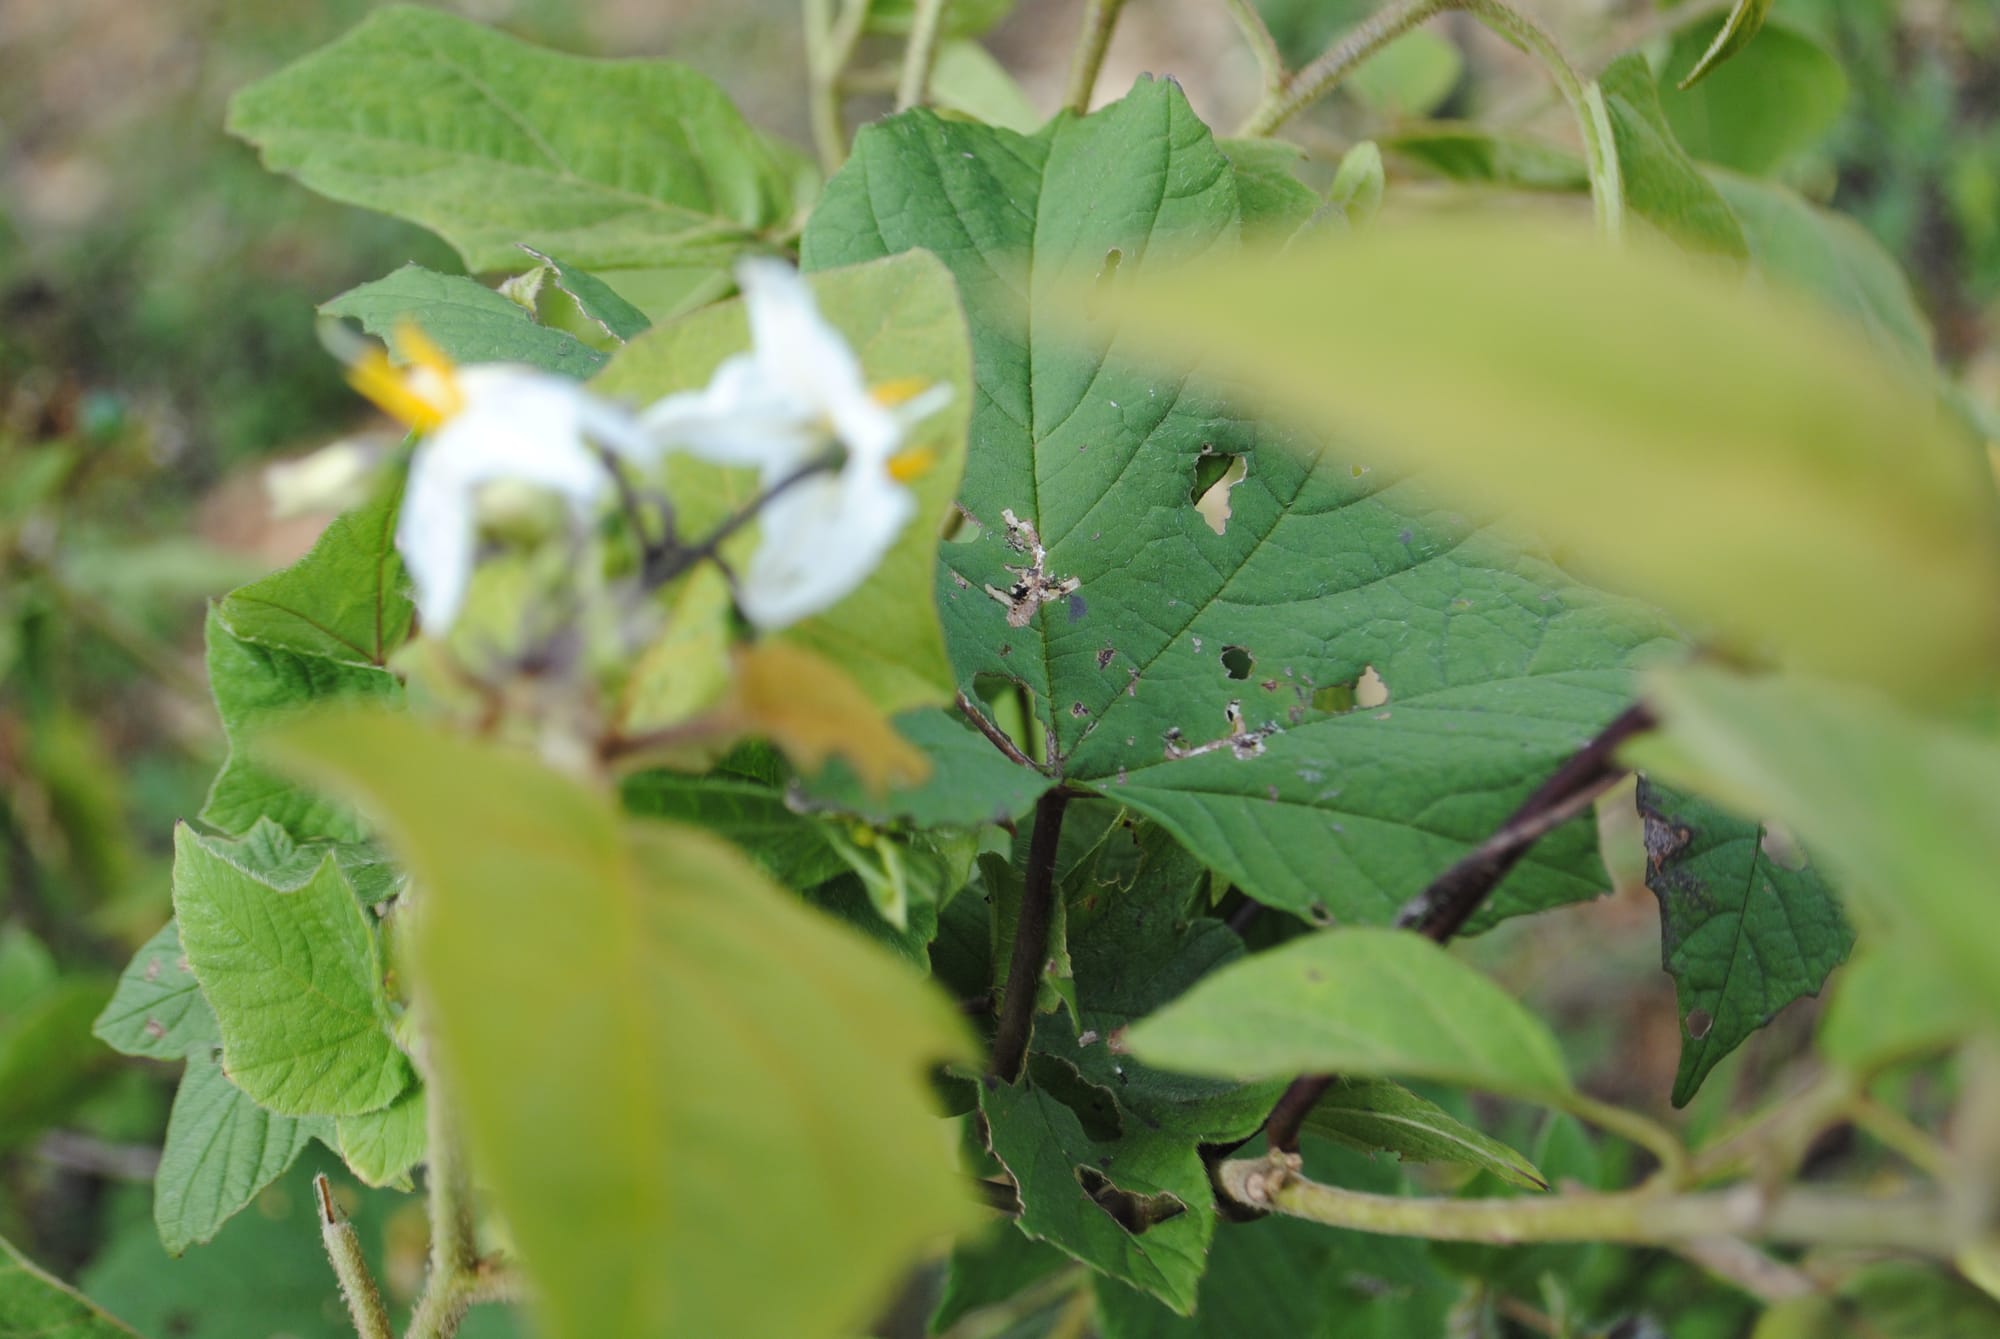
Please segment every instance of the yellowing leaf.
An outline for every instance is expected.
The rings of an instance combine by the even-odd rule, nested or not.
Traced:
[[[951,1002],[893,958],[776,887],[735,850],[697,829],[624,817],[610,789],[552,771],[528,755],[437,730],[406,716],[353,715],[302,720],[273,744],[297,768],[347,794],[379,821],[412,870],[419,1007],[430,1011],[443,1078],[468,1137],[474,1173],[508,1220],[540,1310],[537,1332],[558,1339],[619,1335],[757,1335],[841,1339],[858,1331],[923,1249],[977,1217],[957,1173],[952,1128],[936,1118],[925,1068],[971,1050]]]
[[[1944,421],[1927,386],[1809,308],[1662,249],[1606,246],[1586,233],[1486,219],[1415,226],[1133,280],[1125,291],[1126,337],[1185,352],[1190,347],[1292,410],[1387,455],[1436,465],[1433,478],[1475,508],[1512,508],[1568,553],[1569,565],[1658,601],[1703,632],[1718,631],[1737,647],[1831,674],[1908,688],[1967,677],[2000,655],[2000,575],[1990,482],[1976,453]]]
[[[925,755],[901,737],[860,687],[829,659],[784,641],[765,641],[740,649],[735,658],[735,680],[726,713],[745,730],[771,739],[802,772],[816,773],[836,754],[847,761],[873,793],[881,794],[893,785],[913,785],[927,778],[931,765]]]

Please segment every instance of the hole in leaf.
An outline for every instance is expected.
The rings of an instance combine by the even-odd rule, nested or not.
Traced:
[[[1365,709],[1385,705],[1390,699],[1390,690],[1374,667],[1369,665],[1354,685],[1354,696],[1355,706]]]
[[[972,543],[979,539],[983,531],[983,526],[971,513],[955,505],[945,518],[940,534],[941,541],[948,543]]]
[[[1355,707],[1355,695],[1353,686],[1346,684],[1331,684],[1316,689],[1311,698],[1311,706],[1316,710],[1334,713],[1347,712]]]
[[[1206,446],[1196,460],[1194,481],[1188,496],[1211,531],[1219,535],[1225,533],[1232,511],[1229,498],[1229,492],[1247,476],[1248,466],[1247,457],[1217,452],[1212,447]]]
[[[1123,1137],[1123,1123],[1112,1091],[1084,1078],[1076,1066],[1058,1057],[1038,1053],[1031,1055],[1028,1066],[1029,1076],[1035,1086],[1060,1102],[1076,1116],[1086,1135],[1095,1142],[1111,1142]]]
[[[1706,1037],[1712,1029],[1714,1022],[1713,1016],[1704,1010],[1698,1008],[1689,1011],[1685,1021],[1686,1031],[1691,1039],[1700,1040]]]
[[[1760,850],[1772,863],[1786,870],[1795,872],[1805,870],[1810,862],[1807,853],[1790,831],[1779,824],[1766,822],[1760,841]]]
[[[1251,654],[1244,647],[1233,645],[1224,645],[1220,658],[1229,678],[1236,680],[1247,680],[1255,663]]]
[[[1089,1197],[1128,1233],[1139,1236],[1152,1227],[1187,1212],[1185,1202],[1168,1192],[1143,1195],[1121,1189],[1095,1168],[1079,1165],[1074,1169],[1079,1183]]]

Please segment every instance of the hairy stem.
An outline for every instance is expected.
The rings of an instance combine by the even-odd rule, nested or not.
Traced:
[[[430,1266],[425,1288],[411,1321],[407,1339],[452,1339],[481,1280],[472,1213],[472,1190],[454,1115],[434,1074],[426,1071],[427,1158],[426,1181],[431,1235]]]
[[[1622,178],[1601,97],[1595,86],[1582,81],[1554,38],[1532,20],[1499,0],[1396,0],[1335,41],[1321,55],[1265,97],[1237,133],[1248,138],[1270,135],[1289,119],[1327,95],[1361,65],[1392,42],[1437,15],[1452,10],[1466,11],[1517,47],[1536,57],[1575,118],[1584,147],[1600,224],[1608,235],[1617,236],[1622,230],[1623,198]]]
[[[1265,99],[1281,94],[1288,79],[1281,54],[1276,42],[1252,0],[1224,0],[1258,65]]]
[[[336,1275],[358,1339],[393,1339],[393,1331],[379,1290],[372,1276],[355,1233],[333,1200],[330,1183],[325,1175],[317,1175],[313,1183],[323,1241]]]
[[[1073,56],[1065,105],[1078,115],[1086,114],[1124,0],[1087,0],[1082,30]]]
[[[895,110],[901,112],[913,108],[924,100],[936,57],[943,13],[950,0],[915,0],[911,31],[906,45],[900,79],[896,91]]]
[[[1037,803],[1022,900],[994,1041],[989,1073],[1006,1082],[1015,1082],[1022,1070],[1032,1032],[1038,989],[1047,958],[1055,892],[1055,869],[1061,825],[1071,793],[1060,787],[1045,793]]]
[[[1417,1198],[1362,1193],[1314,1182],[1297,1175],[1295,1158],[1277,1154],[1268,1158],[1227,1161],[1218,1168],[1219,1185],[1233,1198],[1249,1206],[1339,1227],[1379,1234],[1498,1244],[1587,1241],[1675,1247],[1725,1236],[1807,1245],[1868,1246],[1949,1258],[1957,1248],[1946,1205],[1932,1197],[1879,1198],[1796,1187],[1768,1196],[1749,1186],[1723,1192],[1672,1195],[1643,1190],[1623,1193],[1489,1199]]]
[[[1006,757],[1018,765],[1037,770],[1041,770],[994,721],[989,718],[969,696],[962,691],[957,694],[956,705],[961,713]]]

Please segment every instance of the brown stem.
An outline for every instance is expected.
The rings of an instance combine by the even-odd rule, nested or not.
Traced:
[[[1488,840],[1448,869],[1401,909],[1396,924],[1442,944],[1458,933],[1526,853],[1546,833],[1579,814],[1626,774],[1614,759],[1618,748],[1629,739],[1656,727],[1656,718],[1645,703],[1630,706],[1565,762],[1528,797]],[[1281,1095],[1264,1127],[1269,1146],[1277,1152],[1296,1153],[1300,1131],[1309,1112],[1336,1079],[1331,1075],[1303,1075]]]
[[[1037,802],[1021,905],[988,1073],[1010,1084],[1021,1074],[1031,1036],[1039,985],[1047,955],[1055,892],[1055,870],[1062,819],[1072,792],[1060,787],[1045,793]]]
[[[1042,771],[994,721],[985,715],[966,693],[960,691],[956,697],[956,705],[960,711],[1003,755],[1018,765]]]
[[[807,478],[837,468],[839,456],[830,452],[809,461],[773,484],[741,510],[724,521],[702,541],[690,546],[665,550],[649,557],[644,577],[647,586],[652,589],[665,585],[692,568],[696,563],[716,556],[722,544],[753,519],[773,500]]]

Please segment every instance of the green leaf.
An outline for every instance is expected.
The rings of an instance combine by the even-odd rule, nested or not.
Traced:
[[[1609,248],[1585,232],[1491,220],[1403,226],[1261,260],[1199,267],[1128,291],[1126,336],[1203,350],[1218,371],[1233,372],[1311,421],[1342,424],[1399,457],[1435,462],[1464,505],[1510,508],[1572,554],[1566,562],[1653,597],[1749,653],[1908,690],[1965,681],[2000,656],[2000,583],[1988,469],[1938,412],[1931,388],[1812,311],[1658,248]],[[1374,661],[1401,706],[1397,668]]]
[[[1610,65],[1599,78],[1611,122],[1628,208],[1691,250],[1739,258],[1747,254],[1744,233],[1726,201],[1677,141],[1661,107],[1658,86],[1644,57],[1629,54]]]
[[[1426,29],[1416,29],[1393,41],[1352,72],[1344,85],[1378,115],[1394,120],[1421,117],[1438,107],[1448,98],[1464,73],[1464,61],[1457,46],[1448,38]]]
[[[302,883],[271,883],[251,844],[202,837],[184,825],[175,830],[174,904],[185,954],[217,1019],[223,1042],[223,1066],[236,1085],[262,1106],[283,1114],[359,1114],[387,1106],[414,1078],[409,1062],[391,1039],[379,946],[362,906],[330,853]]]
[[[33,1264],[11,1243],[0,1237],[0,1334],[21,1339],[130,1339],[137,1334],[86,1298]]]
[[[1909,281],[1893,257],[1857,221],[1811,204],[1789,188],[1719,170],[1710,170],[1709,178],[1739,220],[1755,269],[1769,279],[1813,297],[1858,325],[1877,349],[1928,375],[1934,365],[1930,324],[1916,301]]]
[[[972,37],[989,30],[1003,19],[1014,7],[1016,0],[949,0],[942,15],[941,32],[948,37]],[[868,11],[867,24],[868,31],[899,36],[909,34],[914,16],[914,0],[874,0]]]
[[[1845,959],[1854,939],[1832,892],[1805,852],[1784,830],[1739,818],[1701,799],[1641,778],[1637,800],[1648,858],[1645,881],[1660,903],[1663,967],[1675,978],[1683,1038],[1673,1104],[1684,1107],[1715,1065],[1792,1001],[1817,994],[1829,973]]]
[[[113,996],[93,1025],[93,1033],[102,1041],[125,1054],[172,1061],[221,1042],[216,1022],[181,948],[177,922],[171,919],[140,948],[121,976]]]
[[[393,540],[401,490],[399,486],[381,489],[369,502],[330,523],[305,557],[285,569],[231,592],[217,607],[221,621],[235,638],[277,650],[362,668],[385,666],[391,653],[407,638],[414,613],[402,564]],[[231,724],[225,704],[225,725]]]
[[[976,539],[945,546],[940,607],[962,689],[989,674],[1027,684],[1041,709],[1052,771],[1149,815],[1252,896],[1299,913],[1377,922],[1497,825],[1542,775],[1616,713],[1629,687],[1624,665],[1664,633],[1657,618],[1595,597],[1500,534],[1438,503],[1428,487],[1364,459],[1302,461],[1293,438],[1250,421],[1206,385],[1139,358],[1122,337],[1107,352],[1062,313],[1114,297],[1173,259],[1234,248],[1244,220],[1238,174],[1171,83],[1141,81],[1123,101],[1085,118],[1059,117],[1032,138],[913,112],[867,128],[809,224],[802,247],[808,269],[925,247],[952,266],[974,330],[974,440],[960,502],[982,527]],[[1506,885],[1504,906],[1517,911],[1593,894],[1604,878],[1582,826],[1546,841]],[[1231,517],[1218,535],[1190,497],[1205,456],[1240,456],[1247,472],[1228,494]],[[1335,712],[1314,705],[1321,690],[1354,685],[1372,665],[1391,690],[1388,710]],[[1347,310],[1345,297],[1326,291],[1315,321],[1372,337],[1323,313]],[[1184,314],[1160,311],[1163,325],[1189,326]]]
[[[209,682],[231,749],[213,784],[199,817],[226,832],[241,833],[268,819],[298,838],[325,837],[354,842],[366,835],[358,819],[345,807],[273,776],[249,754],[250,740],[262,730],[307,706],[345,699],[401,700],[402,688],[395,676],[383,668],[283,648],[275,634],[269,641],[253,641],[237,635],[225,621],[221,606],[211,606],[206,626]],[[277,620],[282,628],[291,627],[288,614]]]
[[[1190,1142],[1129,1127],[1109,1142],[1092,1138],[1074,1111],[1031,1078],[1013,1086],[989,1079],[981,1084],[980,1108],[988,1124],[991,1150],[1015,1180],[1022,1207],[1020,1229],[1100,1271],[1155,1296],[1179,1314],[1190,1314],[1215,1224],[1214,1200],[1200,1156]]]
[[[1680,90],[1685,91],[1752,41],[1762,27],[1772,5],[1772,0],[1736,0],[1712,43],[1702,55],[1695,66],[1677,85]]]
[[[1352,226],[1366,226],[1380,210],[1386,188],[1386,174],[1379,147],[1371,141],[1363,141],[1353,147],[1344,155],[1328,192],[1328,202]]]
[[[1125,1053],[1125,1030],[1211,973],[1244,956],[1241,940],[1218,920],[1176,917],[1156,878],[1141,875],[1132,886],[1102,894],[1110,904],[1095,916],[1080,915],[1068,941],[1078,1016],[1078,1030],[1053,1025],[1036,1029],[1035,1047],[1073,1064],[1084,1078],[1108,1090],[1138,1126],[1200,1142],[1225,1143],[1250,1135],[1259,1128],[1282,1089],[1282,1082],[1240,1084],[1168,1072]]]
[[[1434,1103],[1397,1084],[1385,1080],[1343,1077],[1308,1113],[1304,1130],[1364,1152],[1388,1151],[1409,1162],[1455,1164],[1487,1171],[1510,1185],[1545,1191],[1550,1183],[1528,1159],[1510,1147],[1455,1119]]]
[[[423,900],[413,948],[435,1022],[438,1060],[460,1103],[477,1173],[512,1227],[549,1336],[737,1333],[830,1336],[850,1334],[922,1248],[971,1219],[944,1127],[933,1116],[924,1065],[969,1049],[951,1003],[772,884],[726,845],[692,828],[624,818],[610,793],[493,746],[441,733],[402,716],[352,714],[298,723],[281,743],[292,763],[363,801],[405,855]]]
[[[410,1170],[424,1159],[427,1146],[427,1099],[423,1087],[413,1085],[392,1103],[378,1111],[341,1117],[336,1126],[336,1148],[353,1172],[368,1185],[408,1188]]]
[[[228,128],[260,147],[266,164],[335,199],[382,211],[429,227],[455,246],[471,271],[511,269],[522,242],[598,273],[655,320],[725,289],[730,262],[743,250],[764,243],[793,216],[809,172],[798,153],[754,131],[713,83],[686,67],[663,62],[589,60],[541,49],[436,10],[392,6],[377,11],[346,36],[236,95]]]
[[[1645,770],[1743,812],[1770,815],[1827,864],[1847,906],[1866,929],[1872,922],[1909,936],[1920,957],[1933,961],[1988,1018],[2000,1018],[2000,904],[1992,897],[1992,871],[2000,866],[2000,747],[1988,738],[1914,717],[1882,694],[1790,676],[1748,679],[1703,666],[1653,676],[1649,695],[1663,719],[1663,735],[1629,746],[1627,754]]]
[[[1023,133],[1030,133],[1046,119],[1039,115],[1011,74],[977,41],[954,39],[939,44],[928,88],[930,101],[937,106],[984,123]]]
[[[321,305],[322,315],[357,319],[366,331],[387,341],[399,361],[410,357],[399,341],[399,330],[412,324],[455,362],[463,364],[497,362],[528,364],[549,372],[582,379],[599,370],[606,358],[566,332],[539,324],[527,310],[500,293],[466,277],[442,274],[408,263],[385,278],[365,283]]]
[[[1977,1012],[1961,984],[1902,936],[1876,936],[1837,974],[1819,1027],[1818,1044],[1829,1059],[1865,1076],[1897,1062],[1945,1049],[1977,1029]]]
[[[782,790],[748,779],[719,775],[692,777],[665,771],[649,771],[626,778],[621,785],[622,800],[629,812],[699,826],[738,845],[773,880],[794,890],[810,887],[842,874],[848,866],[829,841],[824,824],[790,808]]]
[[[212,1054],[205,1049],[189,1053],[187,1068],[174,1099],[154,1188],[154,1220],[168,1254],[179,1256],[191,1245],[209,1242],[224,1224],[289,1167],[313,1136],[331,1132],[322,1120],[294,1118],[266,1111],[230,1081]]]
[[[1321,202],[1295,174],[1307,155],[1296,146],[1276,139],[1225,140],[1217,143],[1233,169],[1243,226],[1247,231],[1282,241],[1310,220]]]
[[[1589,178],[1585,164],[1575,154],[1548,143],[1495,130],[1472,122],[1428,121],[1386,130],[1377,136],[1383,151],[1418,163],[1451,180],[1508,186],[1520,189],[1571,192],[1588,190]]]
[[[549,279],[575,303],[577,311],[613,341],[621,344],[650,328],[651,322],[645,313],[627,301],[595,275],[524,244],[520,248],[541,263]]]
[[[936,615],[935,591],[939,528],[950,510],[965,456],[966,422],[973,397],[965,323],[948,271],[930,256],[911,256],[811,278],[824,317],[852,342],[868,380],[877,384],[905,380],[952,387],[953,403],[919,427],[908,448],[934,452],[937,462],[912,485],[918,500],[916,515],[870,579],[831,609],[784,630],[778,638],[825,657],[853,678],[886,713],[950,701],[951,678]],[[743,305],[730,302],[634,339],[592,384],[598,391],[645,401],[705,384],[722,360],[749,347]],[[689,534],[702,534],[755,497],[757,483],[751,470],[726,470],[687,458],[675,458],[668,481],[679,521]]]
[[[1718,18],[1689,26],[1678,34],[1660,72],[1663,108],[1678,140],[1695,158],[1754,175],[1767,175],[1796,153],[1813,146],[1836,121],[1848,94],[1848,80],[1836,56],[1815,38],[1781,21],[1765,23],[1757,40],[1720,68],[1709,62],[1709,71],[1695,87],[1669,88],[1691,76],[1725,36],[1728,21]]]
[[[1418,935],[1400,931],[1358,928],[1329,930],[1303,937],[1207,976],[1183,997],[1126,1031],[1125,1046],[1134,1056],[1164,1068],[1235,1078],[1288,1078],[1304,1073],[1431,1079],[1560,1105],[1572,1091],[1560,1052],[1545,1026],[1480,973]]]
[[[954,713],[926,707],[901,714],[891,722],[898,733],[929,757],[932,769],[927,779],[916,787],[892,787],[880,796],[871,795],[851,769],[838,759],[804,785],[804,793],[814,805],[826,805],[880,822],[907,821],[919,827],[970,826],[1020,818],[1051,783],[1045,775],[1008,760],[992,743]]]
[[[1070,1265],[1069,1256],[1021,1232],[1011,1220],[992,1224],[984,1233],[955,1243],[948,1260],[941,1295],[927,1323],[928,1334],[940,1335],[973,1311],[1012,1301],[1027,1288]]]

